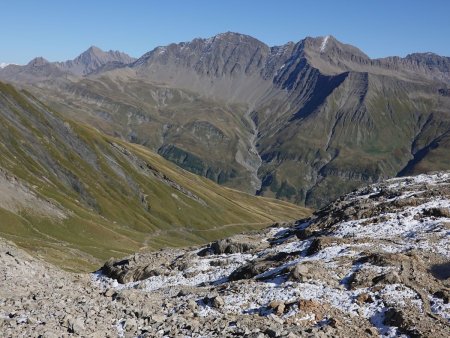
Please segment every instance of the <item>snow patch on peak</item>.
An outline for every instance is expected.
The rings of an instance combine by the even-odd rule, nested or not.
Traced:
[[[155,49],[156,55],[161,55],[165,53],[166,53],[167,49],[165,46],[160,46]]]
[[[324,52],[327,45],[327,43],[330,37],[330,35],[328,35],[324,37],[322,41],[321,48],[320,46],[320,51],[321,53]]]
[[[0,65],[1,70],[2,69],[8,66],[9,65],[11,65],[9,63],[1,62]]]

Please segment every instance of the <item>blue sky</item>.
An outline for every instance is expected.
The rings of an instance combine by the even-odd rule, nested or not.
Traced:
[[[395,55],[403,56],[414,51],[429,51],[450,57],[450,0],[342,0],[326,1],[274,0],[270,1],[230,0],[164,0],[157,1],[79,0],[75,1],[55,0],[0,0],[0,62],[25,64],[35,56],[42,56],[52,61],[72,59],[90,46],[95,45],[106,50],[112,49],[124,51],[137,57],[159,45],[165,45],[172,42],[188,41],[196,37],[208,37],[221,32],[232,31],[251,35],[270,45],[277,45],[292,41],[297,41],[307,36],[319,36],[331,34],[343,42],[355,45],[372,57]]]

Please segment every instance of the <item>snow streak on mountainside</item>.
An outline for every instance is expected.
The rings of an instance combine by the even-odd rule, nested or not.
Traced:
[[[329,38],[331,37],[329,36],[327,36],[323,38],[323,41],[321,45],[320,50],[322,52],[324,52]]]

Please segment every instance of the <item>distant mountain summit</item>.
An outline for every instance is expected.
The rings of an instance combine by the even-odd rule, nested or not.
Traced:
[[[111,50],[106,52],[92,45],[91,47],[74,59],[64,62],[58,64],[60,68],[69,72],[76,75],[86,75],[96,71],[96,70],[109,63],[127,64],[132,63],[135,59],[124,53],[117,51],[113,51]]]
[[[106,52],[95,46],[91,47],[74,59],[62,62],[50,62],[42,57],[35,58],[26,65],[22,66],[14,65],[4,65],[4,67],[0,67],[0,79],[7,81],[29,83],[34,83],[46,80],[58,78],[66,78],[70,76],[84,76],[94,72],[108,64],[113,64],[115,68],[134,62],[136,60],[123,52],[109,50],[111,51]]]

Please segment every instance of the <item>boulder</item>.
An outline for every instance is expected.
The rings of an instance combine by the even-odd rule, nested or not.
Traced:
[[[214,308],[219,308],[223,307],[225,303],[222,297],[218,296],[216,296],[211,299],[210,298],[211,304]]]
[[[274,311],[278,316],[281,316],[284,312],[286,307],[284,301],[274,300],[268,304],[268,307]]]
[[[266,271],[269,267],[267,263],[262,261],[258,261],[256,262],[251,262],[239,267],[230,274],[229,279],[231,281],[235,281],[245,279],[249,279]]]
[[[441,217],[450,218],[450,208],[437,207],[435,208],[430,208],[423,211],[423,215],[426,216]]]
[[[299,263],[295,265],[289,276],[289,279],[292,280],[300,282],[304,282],[308,277],[309,273],[309,269],[307,264],[306,264]]]
[[[226,254],[243,253],[255,249],[255,246],[247,241],[238,238],[229,238],[216,241],[210,244],[209,246],[198,252],[198,256],[215,255]]]

